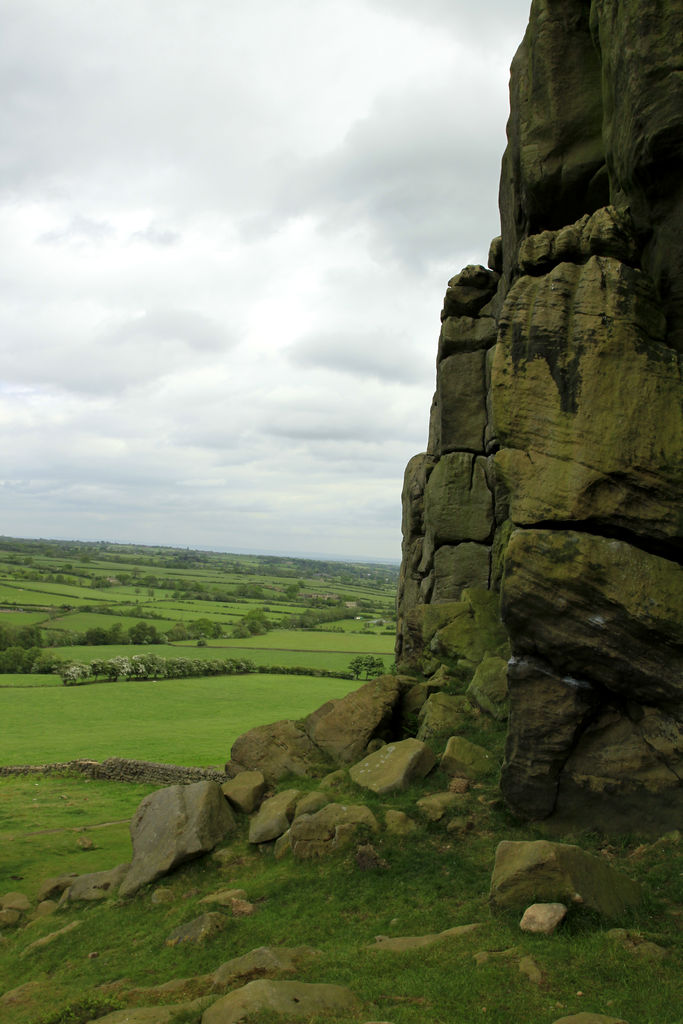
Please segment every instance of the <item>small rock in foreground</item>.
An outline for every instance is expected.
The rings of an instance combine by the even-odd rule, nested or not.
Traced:
[[[520,927],[522,931],[533,933],[549,935],[553,933],[566,916],[568,907],[561,903],[536,903],[526,909],[520,922]]]

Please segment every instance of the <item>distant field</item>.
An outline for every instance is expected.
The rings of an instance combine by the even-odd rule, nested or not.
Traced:
[[[141,620],[139,616],[116,615],[91,612],[75,612],[70,614],[56,617],[45,624],[47,628],[57,631],[67,631],[77,633],[82,633],[91,628],[100,627],[106,629],[111,629],[118,624],[125,631],[142,620],[147,624],[152,625],[159,631],[166,631],[172,626],[168,619],[147,619]]]
[[[0,613],[0,626],[8,626],[14,628],[42,623],[47,620],[51,613],[45,610],[28,612],[22,611],[16,611],[2,610]]]
[[[221,765],[227,760],[232,743],[239,735],[256,725],[305,716],[331,698],[340,697],[359,685],[355,681],[297,676],[256,675],[189,679],[177,681],[109,683],[78,687],[58,687],[43,689],[0,689],[0,765],[38,763],[84,758],[101,760],[112,755],[186,765]]]
[[[229,648],[238,647],[245,650],[287,650],[340,652],[352,654],[393,654],[394,646],[394,636],[378,634],[370,635],[359,633],[335,633],[319,630],[280,630],[274,629],[265,634],[237,640],[223,639],[207,641],[211,647]]]

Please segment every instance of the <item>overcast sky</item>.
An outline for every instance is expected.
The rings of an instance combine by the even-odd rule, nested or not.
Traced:
[[[0,533],[13,536],[128,541],[221,549],[389,559],[400,555],[400,494],[404,464],[426,444],[441,303],[447,279],[469,262],[486,263],[490,238],[499,233],[497,186],[507,118],[509,64],[526,28],[529,0],[185,0],[0,0],[0,299],[2,456]]]

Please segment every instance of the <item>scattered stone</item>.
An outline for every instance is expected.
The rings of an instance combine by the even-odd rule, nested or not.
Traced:
[[[11,910],[23,913],[30,909],[31,904],[27,897],[22,893],[18,892],[10,892],[0,897],[0,908],[3,910]]]
[[[266,781],[262,772],[257,770],[239,772],[234,778],[222,784],[222,790],[225,797],[236,810],[244,814],[251,814],[259,807],[266,790]]]
[[[37,897],[38,902],[60,896],[65,889],[69,887],[78,876],[77,873],[73,873],[60,876],[47,878],[42,884],[39,890]]]
[[[13,927],[14,925],[18,924],[21,918],[21,914],[18,910],[10,909],[0,910],[0,927]]]
[[[200,945],[226,928],[227,920],[224,915],[214,912],[209,912],[181,926],[173,931],[166,940],[165,945],[172,947],[183,944]]]
[[[91,959],[95,959],[99,957],[99,952],[95,951],[88,953],[88,958]]]
[[[277,974],[292,973],[302,963],[319,955],[318,951],[309,947],[260,947],[221,965],[211,976],[212,991],[221,993],[238,981],[245,982],[260,977],[270,977]]]
[[[619,928],[615,928],[606,932],[606,937],[613,940],[619,941],[624,948],[635,955],[650,960],[660,960],[664,958],[668,955],[668,950],[663,947],[640,936],[629,932],[625,929]]]
[[[619,918],[628,908],[640,903],[641,891],[638,884],[615,870],[601,859],[591,855],[574,845],[539,840],[531,842],[503,841],[498,845],[491,882],[490,899],[495,906],[524,908],[533,898],[582,904],[608,918]]]
[[[458,805],[460,801],[459,795],[452,792],[442,792],[428,795],[418,800],[416,806],[425,817],[429,820],[435,822],[439,821],[443,818],[447,811]]]
[[[30,952],[44,947],[51,944],[55,941],[77,928],[83,923],[80,921],[73,921],[62,928],[41,938],[36,940],[24,949],[22,956]]]
[[[541,985],[543,981],[543,973],[531,956],[524,956],[519,963],[519,971],[523,974],[535,985]]]
[[[404,812],[396,810],[387,810],[385,814],[385,824],[387,832],[394,835],[405,836],[413,833],[418,830],[418,824]]]
[[[403,952],[432,945],[453,938],[457,938],[471,933],[481,927],[480,923],[453,927],[439,933],[434,933],[418,936],[393,937],[381,935],[376,936],[374,945],[369,945],[365,948],[371,950],[380,950],[392,952]]]
[[[87,851],[91,850],[95,848],[95,844],[89,837],[81,836],[76,841],[76,845],[82,850]]]
[[[474,954],[474,958],[476,966],[481,966],[492,959],[510,959],[518,955],[518,950],[514,947],[505,950],[489,951],[479,951]]]
[[[256,814],[250,822],[248,839],[250,843],[257,844],[276,839],[287,831],[294,816],[296,805],[302,795],[300,791],[295,789],[287,789],[264,801]]]
[[[589,1012],[583,1012],[558,1019],[552,1024],[628,1024],[623,1018],[617,1018]]]
[[[120,895],[129,896],[138,891],[142,886],[159,878],[183,863],[211,850],[230,832],[236,828],[236,820],[217,782],[206,780],[184,786],[176,785],[159,790],[145,797],[139,806],[130,826],[133,849],[133,859],[129,870],[120,887]]]
[[[553,933],[566,916],[568,907],[561,903],[536,903],[526,909],[520,922],[520,929],[525,932],[549,935]]]
[[[291,829],[288,829],[285,833],[276,840],[273,846],[273,855],[276,860],[281,860],[292,850],[291,835]]]
[[[470,782],[468,778],[461,776],[455,776],[449,781],[448,790],[454,793],[465,794],[469,790]]]
[[[235,900],[239,900],[244,901],[248,895],[244,889],[232,888],[218,891],[208,895],[199,900],[199,904],[215,904],[226,907],[231,907]]]
[[[497,761],[488,750],[459,736],[451,736],[441,759],[440,766],[447,773],[452,775],[463,776],[471,780],[475,780],[490,773],[493,768],[497,767]]]
[[[231,907],[232,915],[236,917],[252,916],[255,911],[254,904],[246,900],[238,898],[232,899]]]
[[[390,743],[353,766],[350,770],[350,775],[353,782],[376,793],[381,795],[405,788],[413,781],[424,778],[434,767],[436,759],[431,748],[416,739],[410,738],[396,743]]]
[[[42,900],[37,906],[33,913],[33,919],[37,919],[49,916],[56,911],[58,904],[55,900]]]
[[[474,828],[474,822],[471,818],[467,818],[462,816],[458,816],[450,819],[446,827],[447,832],[459,835],[463,835]]]
[[[236,1024],[249,1015],[254,1015],[264,1010],[290,1017],[342,1016],[357,1015],[361,1009],[361,1003],[349,989],[338,985],[318,984],[307,984],[296,981],[275,981],[262,979],[253,981],[218,1000],[203,1013],[202,1024]]]
[[[294,856],[300,859],[309,859],[327,855],[344,846],[352,839],[360,826],[374,832],[379,832],[378,822],[370,810],[365,805],[345,805],[330,803],[314,814],[302,815],[294,819],[291,828],[291,845]]]
[[[300,798],[296,805],[294,817],[298,816],[305,813],[314,813],[322,808],[329,802],[329,798],[322,792],[313,791]]]
[[[379,856],[372,844],[363,844],[358,846],[355,857],[356,864],[360,870],[374,870],[380,868],[385,869],[389,867],[388,862]]]
[[[25,1005],[33,1001],[34,996],[42,989],[42,983],[37,981],[29,981],[0,995],[0,1006],[12,1006]]]
[[[151,901],[154,905],[161,904],[170,903],[174,901],[175,895],[172,889],[168,887],[158,887],[152,892]]]
[[[97,1019],[96,1024],[171,1024],[182,1013],[196,1013],[198,1020],[204,1005],[203,999],[195,999],[195,1000],[179,1003],[169,1006],[158,1006],[129,1008],[115,1011]]]
[[[325,791],[338,789],[346,784],[349,778],[348,771],[344,769],[338,769],[322,777],[318,785],[320,789]]]
[[[69,887],[65,889],[60,900],[60,906],[69,903],[85,901],[98,901],[113,895],[118,887],[130,870],[130,864],[123,864],[106,871],[96,872],[77,876]]]

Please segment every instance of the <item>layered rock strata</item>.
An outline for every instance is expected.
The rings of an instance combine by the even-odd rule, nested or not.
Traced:
[[[509,732],[501,783],[506,802],[519,814],[624,825],[673,824],[683,812],[683,410],[680,363],[683,352],[683,81],[680,64],[683,12],[677,5],[648,0],[533,0],[528,29],[511,67],[511,111],[500,186],[501,237],[492,244],[488,268],[470,267],[449,282],[442,318],[428,448],[407,465],[403,495],[403,559],[399,592],[397,653],[402,669],[429,677],[445,663],[437,637],[460,615],[455,605],[482,588],[500,596],[500,615],[509,639]]]

